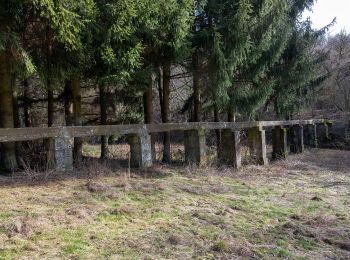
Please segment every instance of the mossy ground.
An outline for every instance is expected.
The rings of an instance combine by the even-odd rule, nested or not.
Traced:
[[[26,181],[1,178],[0,197],[0,259],[51,259],[55,258],[86,259],[213,259],[253,258],[330,259],[350,258],[350,152],[323,150],[314,150],[299,156],[292,156],[286,161],[276,162],[267,167],[249,166],[238,172],[225,168],[209,168],[205,169],[157,166],[147,171],[127,173],[120,171],[115,172],[102,165],[91,167],[69,176],[54,177],[50,180],[36,184]]]

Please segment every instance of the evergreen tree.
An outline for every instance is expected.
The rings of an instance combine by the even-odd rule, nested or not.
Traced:
[[[32,62],[32,59],[28,53],[29,48],[44,42],[41,34],[37,35],[38,31],[50,32],[51,39],[62,44],[68,49],[75,49],[79,48],[80,42],[78,37],[78,33],[82,26],[82,22],[79,16],[70,9],[75,5],[72,1],[34,0],[25,1],[21,0],[12,1],[8,0],[3,0],[0,3],[0,56],[1,63],[0,74],[0,80],[1,102],[0,106],[1,118],[1,126],[9,128],[14,127],[13,99],[12,95],[11,82],[15,70],[22,65],[28,72],[34,72],[35,69]],[[1,162],[2,166],[5,170],[9,170],[17,168],[14,144],[2,144]],[[85,6],[89,1],[80,0],[75,3],[81,3],[81,6]],[[50,46],[46,46],[46,50],[50,50]]]
[[[157,73],[158,77],[162,77],[162,84],[159,88],[160,104],[163,123],[170,123],[170,95],[171,73],[172,64],[183,61],[189,53],[189,38],[190,29],[192,24],[194,8],[193,4],[193,0],[177,1],[179,0],[155,0],[148,3],[148,11],[151,19],[148,21],[149,27],[143,26],[139,32],[142,36],[145,47],[144,59],[144,72],[148,73],[146,86],[144,97],[144,104],[147,123],[151,123],[152,99],[152,75],[156,74],[157,69],[161,69],[161,73]],[[163,162],[170,162],[170,133],[166,132],[164,136]]]
[[[327,56],[325,52],[315,50],[319,40],[325,33],[328,29],[330,25],[320,30],[313,30],[310,21],[305,21],[297,24],[279,63],[272,69],[269,76],[274,78],[275,83],[273,87],[273,91],[270,100],[274,105],[276,115],[281,118],[292,119],[294,114],[298,112],[303,106],[307,100],[310,93],[313,93],[314,88],[319,87],[322,82],[330,75],[326,74],[319,74],[324,61]]]

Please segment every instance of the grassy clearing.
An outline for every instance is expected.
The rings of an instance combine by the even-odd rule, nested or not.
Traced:
[[[62,177],[39,185],[32,185],[28,182],[12,184],[7,178],[0,179],[3,184],[0,190],[0,259],[38,258],[103,259],[195,259],[270,258],[316,259],[325,258],[350,258],[350,152],[326,151],[311,151],[302,156],[295,156],[285,162],[277,162],[268,167],[250,166],[238,172],[233,172],[229,169],[202,169],[159,166],[145,172],[134,172],[130,178],[123,172],[112,172],[102,165],[91,167],[73,176]]]

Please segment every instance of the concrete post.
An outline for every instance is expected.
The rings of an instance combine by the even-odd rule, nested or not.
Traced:
[[[263,130],[258,127],[253,127],[255,128],[249,128],[248,133],[248,140],[250,151],[250,156],[260,164],[263,165],[267,165],[268,163],[267,155],[266,150],[266,141],[265,130]]]
[[[299,125],[295,125],[290,128],[290,136],[291,140],[290,149],[291,153],[299,154],[304,152],[304,141],[303,126]]]
[[[185,157],[186,163],[192,164],[194,163],[200,166],[202,166],[206,164],[207,160],[207,150],[206,143],[205,130],[200,129],[202,130],[191,130],[185,131],[184,135],[185,153]]]
[[[58,171],[69,171],[73,170],[73,153],[72,149],[73,145],[73,138],[70,137],[66,131],[66,128],[62,128],[62,132],[60,136],[54,139],[51,146],[53,150],[54,156],[54,168]]]
[[[221,150],[219,154],[219,161],[225,164],[232,166],[237,169],[241,168],[242,162],[241,164],[241,159],[240,138],[240,131],[233,131],[229,129],[226,129],[222,131],[221,139],[222,141]]]
[[[130,147],[130,154],[131,152],[130,161],[130,166],[133,168],[140,168],[151,167],[153,162],[152,153],[152,146],[151,135],[147,132],[142,132],[144,133],[136,134],[129,134],[128,139]]]
[[[272,157],[274,160],[281,159],[286,159],[288,155],[287,135],[287,128],[285,128],[282,126],[276,126],[273,130],[273,150]]]
[[[331,125],[326,122],[319,124],[317,124],[317,140],[319,140],[319,144],[320,144],[329,140],[330,139],[329,130],[329,126]]]
[[[315,124],[309,124],[305,126],[304,137],[304,144],[308,146],[313,148],[317,148],[317,129]]]

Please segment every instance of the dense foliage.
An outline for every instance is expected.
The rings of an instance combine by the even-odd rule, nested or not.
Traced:
[[[146,123],[154,123],[153,108],[155,101],[159,101],[162,122],[171,122],[171,87],[174,79],[183,76],[191,79],[183,88],[190,86],[193,93],[186,96],[182,112],[190,112],[186,119],[197,121],[207,113],[214,110],[216,120],[220,120],[220,115],[227,113],[230,121],[237,117],[253,119],[260,109],[274,103],[276,116],[291,116],[307,96],[308,90],[319,84],[325,76],[317,73],[324,54],[313,51],[316,42],[328,28],[318,31],[313,30],[309,21],[301,21],[301,15],[305,9],[312,7],[314,0],[137,0],[133,1],[125,0],[0,0],[0,99],[1,127],[21,127],[24,121],[26,127],[33,126],[30,120],[30,106],[39,99],[31,100],[28,96],[31,91],[45,93],[40,99],[47,102],[47,125],[62,124],[55,117],[55,110],[58,104],[64,103],[65,125],[80,125],[84,123],[81,101],[81,90],[99,92],[100,124],[115,123],[107,118],[117,110],[118,103],[127,108],[122,122],[135,123],[141,121],[143,113]],[[14,143],[1,146],[1,166],[6,169],[18,168]],[[108,140],[102,137],[102,157],[106,156]],[[81,141],[75,140],[75,159],[81,152]],[[23,110],[24,120],[20,120],[19,106]],[[169,137],[164,136],[164,146],[169,145]],[[153,93],[157,90],[159,97],[154,98]]]

